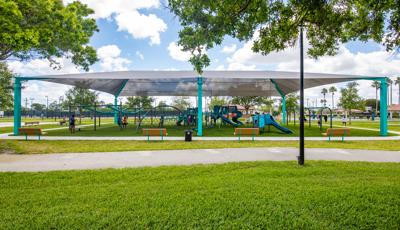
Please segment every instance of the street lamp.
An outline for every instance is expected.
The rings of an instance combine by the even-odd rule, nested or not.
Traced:
[[[300,29],[300,130],[299,145],[299,149],[298,164],[300,165],[304,165],[304,64],[303,43],[303,27],[301,24]]]

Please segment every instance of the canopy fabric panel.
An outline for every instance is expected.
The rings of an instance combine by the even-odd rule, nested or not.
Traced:
[[[22,77],[22,80],[40,80],[57,83],[86,88],[122,96],[197,96],[197,83],[198,77],[196,73],[192,71],[119,71],[117,72],[83,73],[77,74],[55,75],[32,77]],[[298,91],[299,87],[299,72],[272,71],[206,71],[202,74],[203,84],[203,96],[278,96]],[[305,88],[309,88],[329,84],[356,80],[369,79],[373,80],[384,77],[373,77],[354,75],[309,73],[305,73]]]

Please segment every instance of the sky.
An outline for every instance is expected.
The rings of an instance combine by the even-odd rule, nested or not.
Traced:
[[[99,61],[90,68],[90,72],[132,70],[192,70],[192,66],[187,62],[189,54],[181,51],[177,45],[178,33],[181,28],[179,21],[166,7],[166,0],[79,0],[96,11],[92,17],[96,19],[100,31],[94,34],[89,44],[96,48]],[[305,62],[305,71],[308,72],[353,74],[371,76],[380,76],[395,77],[400,76],[400,55],[386,52],[383,46],[374,42],[360,42],[356,41],[340,45],[338,55],[322,57],[317,60],[306,57]],[[206,70],[266,70],[299,71],[299,51],[298,47],[289,48],[281,52],[262,56],[251,51],[252,41],[240,42],[230,37],[226,37],[223,43],[207,52],[211,60],[211,64]],[[48,61],[37,59],[26,62],[14,61],[8,62],[10,68],[20,76],[32,76],[53,74],[78,73],[82,71],[78,69],[67,59],[62,58],[58,60],[63,66],[59,71],[51,68]],[[63,85],[33,81],[24,84],[25,87],[22,92],[22,99],[45,104],[48,96],[49,103],[58,99],[71,87]],[[322,97],[320,89],[330,87],[331,85],[305,90],[305,98],[312,107],[317,100],[319,106]],[[366,98],[375,98],[375,90],[370,87],[371,81],[359,81],[360,94]],[[113,101],[113,96],[105,93],[100,93],[100,99],[108,103]],[[398,85],[393,87],[393,103],[398,103]],[[335,84],[338,89],[343,88],[346,84]],[[327,105],[331,106],[330,95],[327,100]],[[340,94],[336,92],[335,101],[337,101]],[[64,0],[65,5],[73,0]],[[168,100],[168,98],[157,98],[161,100]]]

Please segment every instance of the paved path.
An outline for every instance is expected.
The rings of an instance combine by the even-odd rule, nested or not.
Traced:
[[[147,137],[141,136],[119,137],[99,137],[87,136],[89,137],[81,136],[42,136],[40,140],[129,140],[142,141],[147,140]],[[375,137],[345,137],[345,140],[350,141],[390,140],[400,140],[400,136],[393,136],[383,137],[377,136]],[[298,141],[300,137],[255,137],[255,141]],[[238,141],[238,137],[193,137],[193,140],[212,141],[212,140],[225,141]],[[26,138],[23,136],[9,136],[4,134],[0,134],[0,139],[12,139],[23,140]],[[167,137],[162,138],[167,141],[183,141],[184,139],[183,134],[182,137],[175,137],[173,136]],[[305,137],[305,140],[325,141],[328,139],[325,137]],[[251,140],[251,137],[241,137],[241,140]],[[150,140],[160,140],[160,137],[151,137]],[[341,137],[332,137],[331,140],[341,140]],[[29,137],[29,139],[36,140],[38,137]]]
[[[234,149],[214,149],[192,150],[174,150],[152,151],[111,152],[97,153],[77,153],[55,154],[36,154],[28,155],[0,154],[0,171],[42,171],[63,170],[86,169],[115,168],[152,166],[204,164],[234,162],[271,160],[276,161],[296,160],[298,149],[294,148],[236,148]],[[306,160],[333,160],[356,161],[383,162],[400,162],[400,151],[382,151],[360,150],[326,149],[306,149]]]

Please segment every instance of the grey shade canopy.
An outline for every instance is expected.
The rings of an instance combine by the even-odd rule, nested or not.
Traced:
[[[197,96],[198,78],[197,74],[193,71],[119,71],[117,72],[108,72],[86,73],[29,77],[23,77],[22,80],[41,80],[50,82],[82,87],[112,94],[118,96]],[[298,91],[299,87],[299,73],[295,72],[271,71],[206,71],[202,74],[203,90],[203,96],[279,96]],[[376,80],[384,77],[373,77],[354,75],[309,73],[305,73],[305,88],[310,88],[323,85],[356,80]]]

